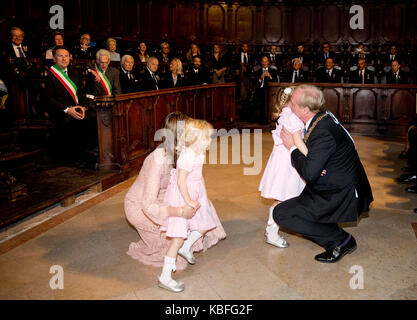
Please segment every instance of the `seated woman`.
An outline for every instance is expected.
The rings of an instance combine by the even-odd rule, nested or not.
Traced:
[[[190,65],[192,63],[194,55],[195,56],[200,56],[201,58],[201,51],[197,44],[196,43],[192,43],[190,46],[190,48],[186,54],[186,59]]]
[[[194,215],[196,211],[188,205],[181,207],[171,207],[164,205],[163,200],[169,183],[173,160],[174,152],[176,146],[174,141],[170,147],[158,147],[151,153],[147,157],[136,180],[129,190],[125,197],[124,206],[126,217],[130,224],[134,226],[141,238],[137,243],[131,243],[127,254],[145,264],[157,267],[162,267],[164,263],[164,258],[170,243],[163,232],[160,227],[165,224],[167,217],[181,217],[190,218]],[[208,232],[196,242],[192,246],[190,252],[205,251],[226,237],[226,235],[215,210],[211,204],[213,211],[213,217],[217,226]],[[165,128],[177,136],[181,136],[181,134],[184,129],[185,125],[176,125],[181,121],[185,121],[188,117],[181,113],[173,112],[166,117],[165,122]],[[183,270],[187,267],[188,263],[181,255],[176,262],[177,270]],[[167,139],[172,141],[177,139]]]
[[[113,38],[108,38],[106,41],[106,46],[111,55],[110,58],[111,61],[120,61],[121,58],[119,53],[117,52],[116,51],[117,45],[117,41]]]
[[[56,31],[52,34],[53,46],[46,51],[45,55],[45,59],[53,59],[53,49],[58,46],[64,46],[64,35],[62,32]]]
[[[149,58],[149,55],[147,51],[147,46],[145,42],[140,42],[138,49],[135,52],[136,56],[138,57],[138,61],[143,62],[141,63],[146,63]]]
[[[169,67],[169,71],[164,75],[163,88],[174,88],[178,87],[186,85],[185,84],[185,80],[183,72],[182,64],[180,60],[176,58],[173,58],[170,63]]]

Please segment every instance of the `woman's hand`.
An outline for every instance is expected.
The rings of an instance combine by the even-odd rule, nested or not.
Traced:
[[[321,171],[321,176],[323,176],[327,173],[325,169],[323,169],[322,173]]]

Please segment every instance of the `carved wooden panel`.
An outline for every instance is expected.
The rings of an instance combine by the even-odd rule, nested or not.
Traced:
[[[83,22],[82,17],[82,4],[80,0],[76,1],[70,1],[66,0],[64,6],[64,28],[67,30],[72,30],[73,32],[80,33],[82,26]]]
[[[146,142],[144,129],[145,119],[144,120],[145,112],[145,107],[143,104],[144,101],[132,100],[125,104],[127,105],[127,109],[125,114],[126,118],[125,120],[127,124],[126,132],[127,138],[127,144],[129,153],[134,151],[144,147],[144,143]]]
[[[265,34],[264,36],[267,41],[272,42],[276,42],[282,39],[282,14],[281,10],[277,7],[267,7],[264,11],[264,26]]]
[[[336,6],[327,6],[322,9],[321,12],[322,39],[331,42],[336,42],[341,36],[340,28],[341,18],[340,9]]]
[[[331,112],[337,117],[339,117],[339,107],[341,103],[340,98],[341,100],[341,95],[335,89],[331,88],[324,88],[323,90],[323,94],[326,102],[325,103],[325,109]]]
[[[188,39],[191,37],[199,37],[198,32],[196,19],[198,12],[198,8],[193,4],[178,2],[176,5],[175,15],[175,19],[174,23],[176,24],[176,38],[180,40]]]
[[[252,40],[253,36],[253,27],[255,22],[254,19],[254,15],[251,9],[247,7],[243,6],[241,6],[237,8],[236,13],[236,33],[235,37],[237,41],[242,42],[246,42]]]
[[[407,91],[399,90],[392,94],[391,99],[391,107],[390,120],[398,120],[403,119],[403,120],[412,118],[416,112],[415,108],[412,107],[416,105],[416,99],[414,95]]]
[[[297,41],[309,42],[312,36],[312,31],[311,29],[312,25],[313,13],[312,8],[306,7],[297,7],[292,14],[292,30],[293,40],[297,39]]]
[[[158,12],[158,17],[151,17],[151,25],[153,29],[152,32],[152,38],[167,39],[170,32],[170,20],[171,10],[169,6],[165,3],[158,4],[160,3],[152,5],[152,12]]]
[[[103,1],[99,0],[91,0],[91,4],[93,9],[90,16],[91,22],[91,29],[93,34],[97,36],[105,36],[111,32],[111,13],[110,0]]]
[[[352,30],[349,25],[350,18],[354,15],[348,13],[348,18],[344,27],[344,29],[350,30],[349,31],[352,39],[350,40],[353,42],[366,42],[370,39],[371,35],[371,31],[373,27],[377,27],[375,25],[375,16],[374,12],[371,8],[364,5],[362,5],[362,6],[364,10],[364,29],[358,29]]]
[[[395,5],[388,5],[383,8],[383,15],[382,20],[383,26],[382,35],[385,40],[389,42],[395,42],[401,38],[402,32],[401,28],[403,16],[401,6]]]
[[[377,96],[373,90],[365,89],[360,89],[353,94],[352,120],[368,120],[372,119],[372,120],[376,119],[377,103]]]
[[[140,7],[139,3],[135,0],[121,0],[120,2],[121,10],[119,10],[123,13],[123,17],[121,20],[121,28],[124,34],[128,37],[138,36],[141,30],[140,27]]]
[[[220,5],[213,5],[208,8],[207,13],[207,32],[208,38],[223,37],[224,37],[226,21],[226,13],[224,8]]]

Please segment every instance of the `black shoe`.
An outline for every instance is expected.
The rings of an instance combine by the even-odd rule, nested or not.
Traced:
[[[412,182],[417,181],[417,176],[414,174],[404,174],[397,178],[396,177],[396,181],[402,183],[408,183]]]
[[[417,195],[417,185],[412,186],[408,187],[404,190],[411,193],[416,193]]]
[[[325,263],[334,263],[340,260],[343,256],[352,252],[357,248],[357,245],[355,240],[353,236],[349,235],[347,239],[339,246],[337,246],[334,248],[326,251],[320,254],[315,256],[315,260]]]
[[[413,212],[417,214],[417,208],[416,208],[412,211],[415,211]]]

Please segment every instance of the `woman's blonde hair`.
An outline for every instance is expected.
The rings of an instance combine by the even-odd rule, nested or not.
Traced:
[[[187,53],[186,52],[186,56],[187,60],[191,61],[193,57],[192,54],[192,47],[194,44],[197,48],[197,55],[200,56],[201,56],[201,51],[199,47],[196,43],[192,43],[190,46],[190,47]]]
[[[190,118],[186,120],[185,129],[182,136],[179,140],[177,147],[179,154],[185,147],[189,147],[193,146],[193,149],[199,154],[203,154],[205,151],[205,142],[207,142],[210,137],[212,133],[213,127],[210,123],[204,120]]]
[[[174,58],[170,61],[175,63],[177,67],[177,74],[182,75],[183,73],[183,69],[181,60],[177,58]]]
[[[288,104],[291,99],[292,96],[295,89],[294,85],[289,87],[285,88],[281,88],[280,92],[276,95],[276,98],[274,106],[274,110],[272,114],[272,116],[274,120],[278,119],[279,115],[282,111],[283,108]]]
[[[166,115],[164,128],[170,130],[173,134],[173,146],[169,145],[165,149],[168,154],[173,160],[174,167],[176,167],[176,164],[178,156],[178,145],[180,140],[183,136],[186,125],[186,121],[191,118],[190,117],[180,112],[172,112]]]

